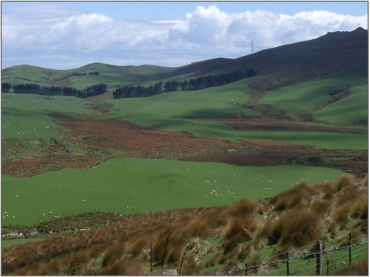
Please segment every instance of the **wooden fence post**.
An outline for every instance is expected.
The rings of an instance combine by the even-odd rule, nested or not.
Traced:
[[[329,263],[330,263],[328,259],[327,261],[327,274],[329,277]]]
[[[245,274],[247,277],[248,273],[248,265],[249,264],[245,263]]]
[[[287,275],[290,275],[289,260],[289,252],[286,252],[286,261]]]
[[[316,255],[316,275],[321,275],[322,273],[322,242],[320,239],[318,242],[317,240],[317,245],[316,250],[317,254]]]
[[[151,248],[150,255],[150,261],[151,273],[152,271],[152,242],[150,242],[150,250]]]
[[[165,256],[168,244],[169,238],[169,236],[173,233],[171,232],[170,232],[167,237],[166,242],[165,248],[162,258],[162,262],[161,269],[163,269]]]
[[[351,265],[352,259],[352,250],[351,252],[352,246],[351,246],[352,244],[352,235],[350,231],[349,236],[349,265]]]

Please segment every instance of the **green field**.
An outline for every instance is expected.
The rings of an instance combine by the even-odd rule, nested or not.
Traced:
[[[344,99],[340,101],[334,103],[315,113],[314,112],[314,117],[320,120],[326,121],[336,125],[350,124],[356,122],[367,120],[368,112],[368,85],[363,85],[361,86],[355,86],[350,89],[350,95]]]
[[[350,91],[350,96],[336,103],[330,105],[326,108],[327,112],[319,112],[315,113],[315,118],[327,121],[333,124],[346,124],[358,121],[367,117],[367,105],[368,101],[367,86],[367,78],[363,78],[350,76],[344,77],[321,77],[295,85],[285,87],[267,92],[256,104],[270,104],[279,109],[286,111],[287,115],[291,116],[295,116],[302,112],[312,110],[321,102],[328,98],[328,93],[332,90],[336,90],[343,89],[347,87],[355,87]],[[330,108],[333,106],[338,108]],[[353,115],[352,111],[356,111]]]
[[[49,139],[53,137],[59,137],[57,127],[50,116],[60,114],[72,115],[74,113],[92,113],[87,107],[88,102],[85,100],[72,97],[53,96],[55,97],[32,95],[2,94],[2,120],[2,137],[7,139],[11,138],[16,139],[28,140],[41,139]]]
[[[243,198],[262,199],[275,195],[280,192],[290,188],[303,180],[311,184],[326,181],[333,181],[343,176],[340,170],[316,167],[302,166],[244,167],[218,163],[185,162],[169,160],[145,159],[114,159],[89,169],[65,169],[53,172],[48,172],[29,178],[16,178],[5,175],[2,176],[2,212],[6,211],[10,215],[3,220],[3,224],[15,224],[32,225],[37,223],[41,220],[50,220],[59,215],[64,216],[96,211],[107,212],[115,212],[125,214],[152,212],[178,208],[227,205],[231,204]],[[218,196],[211,195],[211,190],[216,190]],[[272,190],[265,190],[266,186]]]

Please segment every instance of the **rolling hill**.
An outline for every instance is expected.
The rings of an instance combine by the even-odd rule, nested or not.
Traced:
[[[79,89],[102,83],[107,85],[107,93],[87,98],[2,92],[2,275],[120,275],[151,274],[150,261],[154,262],[153,267],[180,268],[184,257],[183,274],[205,274],[243,267],[246,261],[251,266],[276,261],[278,252],[309,255],[292,263],[291,274],[312,274],[304,269],[312,259],[313,241],[324,240],[326,249],[347,246],[349,232],[354,233],[353,242],[362,244],[352,248],[354,259],[363,260],[367,253],[368,198],[368,31],[360,28],[350,32],[334,32],[312,40],[269,49],[235,59],[216,58],[174,68],[151,65],[133,66],[116,66],[96,62],[76,69],[55,70],[26,65],[19,65],[2,70],[2,83],[73,87]],[[163,92],[151,97],[113,99],[112,92],[121,86],[149,86],[158,82],[182,81],[210,75],[218,75],[250,68],[257,70],[257,75],[230,83],[198,90]],[[285,274],[283,269],[270,265],[256,270],[256,274]],[[346,272],[364,274],[368,263],[362,262],[357,271],[344,271],[344,263],[331,274]],[[339,255],[347,250],[324,254],[330,261],[342,259]]]
[[[118,66],[99,63],[93,63],[79,68],[67,70],[55,70],[25,65],[14,66],[2,70],[2,83],[7,82],[12,84],[27,83],[36,83],[44,85],[52,85],[69,86],[80,88],[90,84],[106,83],[110,90],[119,86],[130,84],[144,84],[159,80],[190,78],[198,76],[222,74],[237,70],[244,70],[251,67],[258,70],[260,78],[249,86],[261,92],[275,88],[295,84],[322,76],[340,76],[349,74],[367,77],[368,73],[368,31],[360,28],[350,32],[333,32],[312,40],[295,43],[261,51],[253,54],[234,59],[217,58],[193,63],[185,66],[170,68],[151,65],[133,66]],[[95,71],[99,71],[101,75],[92,77],[88,75],[84,76],[72,76],[72,73],[86,73]]]

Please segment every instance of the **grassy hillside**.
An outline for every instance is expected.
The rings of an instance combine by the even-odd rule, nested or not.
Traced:
[[[353,266],[367,257],[367,225],[368,221],[367,204],[368,187],[367,180],[356,181],[347,176],[333,182],[317,184],[312,186],[302,183],[276,194],[263,201],[256,201],[244,198],[230,206],[209,208],[180,209],[134,216],[130,218],[122,218],[114,224],[90,231],[81,229],[75,233],[59,236],[67,226],[83,226],[83,221],[95,215],[97,221],[104,216],[92,213],[65,219],[59,219],[39,224],[37,228],[49,234],[50,238],[37,242],[31,242],[2,249],[2,274],[29,275],[50,275],[65,274],[88,275],[141,275],[148,274],[151,270],[161,268],[162,262],[165,268],[175,269],[183,275],[199,275],[217,271],[221,274],[243,268],[247,260],[249,266],[277,261],[285,256],[286,252],[295,259],[290,261],[290,272],[294,275],[309,275],[315,273],[315,263],[310,263],[310,252],[315,251],[317,239],[323,241],[323,248],[332,251],[324,254],[324,259],[339,265],[330,269],[330,274],[336,275],[339,271],[345,271],[348,258],[348,249],[338,249],[348,243],[348,233],[352,231],[352,243],[364,243],[363,246],[352,247]],[[285,263],[275,265],[265,265],[249,272],[266,275],[273,274],[284,275],[286,271]],[[365,274],[366,266],[359,269],[351,268],[350,275]],[[152,259],[152,269],[150,265]]]
[[[331,247],[344,245],[349,231],[359,230],[358,241],[364,242],[363,234],[367,224],[368,123],[367,31],[358,29],[352,32],[330,33],[314,40],[274,48],[236,59],[219,58],[174,68],[167,68],[150,65],[136,66],[117,66],[95,63],[71,70],[52,70],[26,65],[11,67],[2,71],[2,81],[13,84],[34,83],[43,86],[70,86],[80,89],[99,83],[108,84],[108,93],[88,99],[2,93],[2,178],[1,199],[3,243],[2,258],[2,274],[30,275],[141,275],[149,273],[150,247],[152,243],[154,268],[160,268],[166,237],[171,234],[164,262],[167,268],[179,268],[182,256],[188,244],[182,275],[202,274],[244,264],[247,259],[252,265],[272,260],[275,253],[303,249],[306,254],[312,250],[312,242],[322,238]],[[250,67],[259,71],[258,75],[231,84],[194,91],[177,91],[146,98],[112,99],[111,91],[120,86],[138,84],[145,85],[172,80],[184,80],[210,74],[219,74]],[[283,275],[281,269],[267,266],[255,273]],[[292,274],[311,274],[303,270],[306,260],[298,261]],[[363,246],[355,257],[361,259],[368,253]],[[89,72],[99,71],[99,76],[89,76]]]

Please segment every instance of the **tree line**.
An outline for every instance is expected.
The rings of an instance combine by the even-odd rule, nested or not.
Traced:
[[[211,75],[194,79],[186,80],[182,82],[176,81],[169,81],[163,84],[163,82],[159,82],[155,84],[148,87],[139,86],[127,86],[119,88],[112,92],[115,99],[121,98],[125,98],[146,97],[153,96],[159,94],[163,92],[169,92],[181,90],[182,91],[187,91],[198,90],[211,87],[220,86],[232,83],[245,78],[249,78],[255,76],[259,72],[251,68],[244,71],[238,70],[230,73],[219,75]]]
[[[69,87],[60,87],[54,86],[48,87],[44,86],[40,86],[36,84],[21,84],[13,86],[13,92],[16,93],[31,94],[35,94],[53,96],[74,96],[80,98],[85,98],[102,94],[106,92],[107,88],[107,84],[100,84],[87,87],[81,90],[75,88]],[[2,83],[2,93],[9,93],[12,86],[8,83]]]

